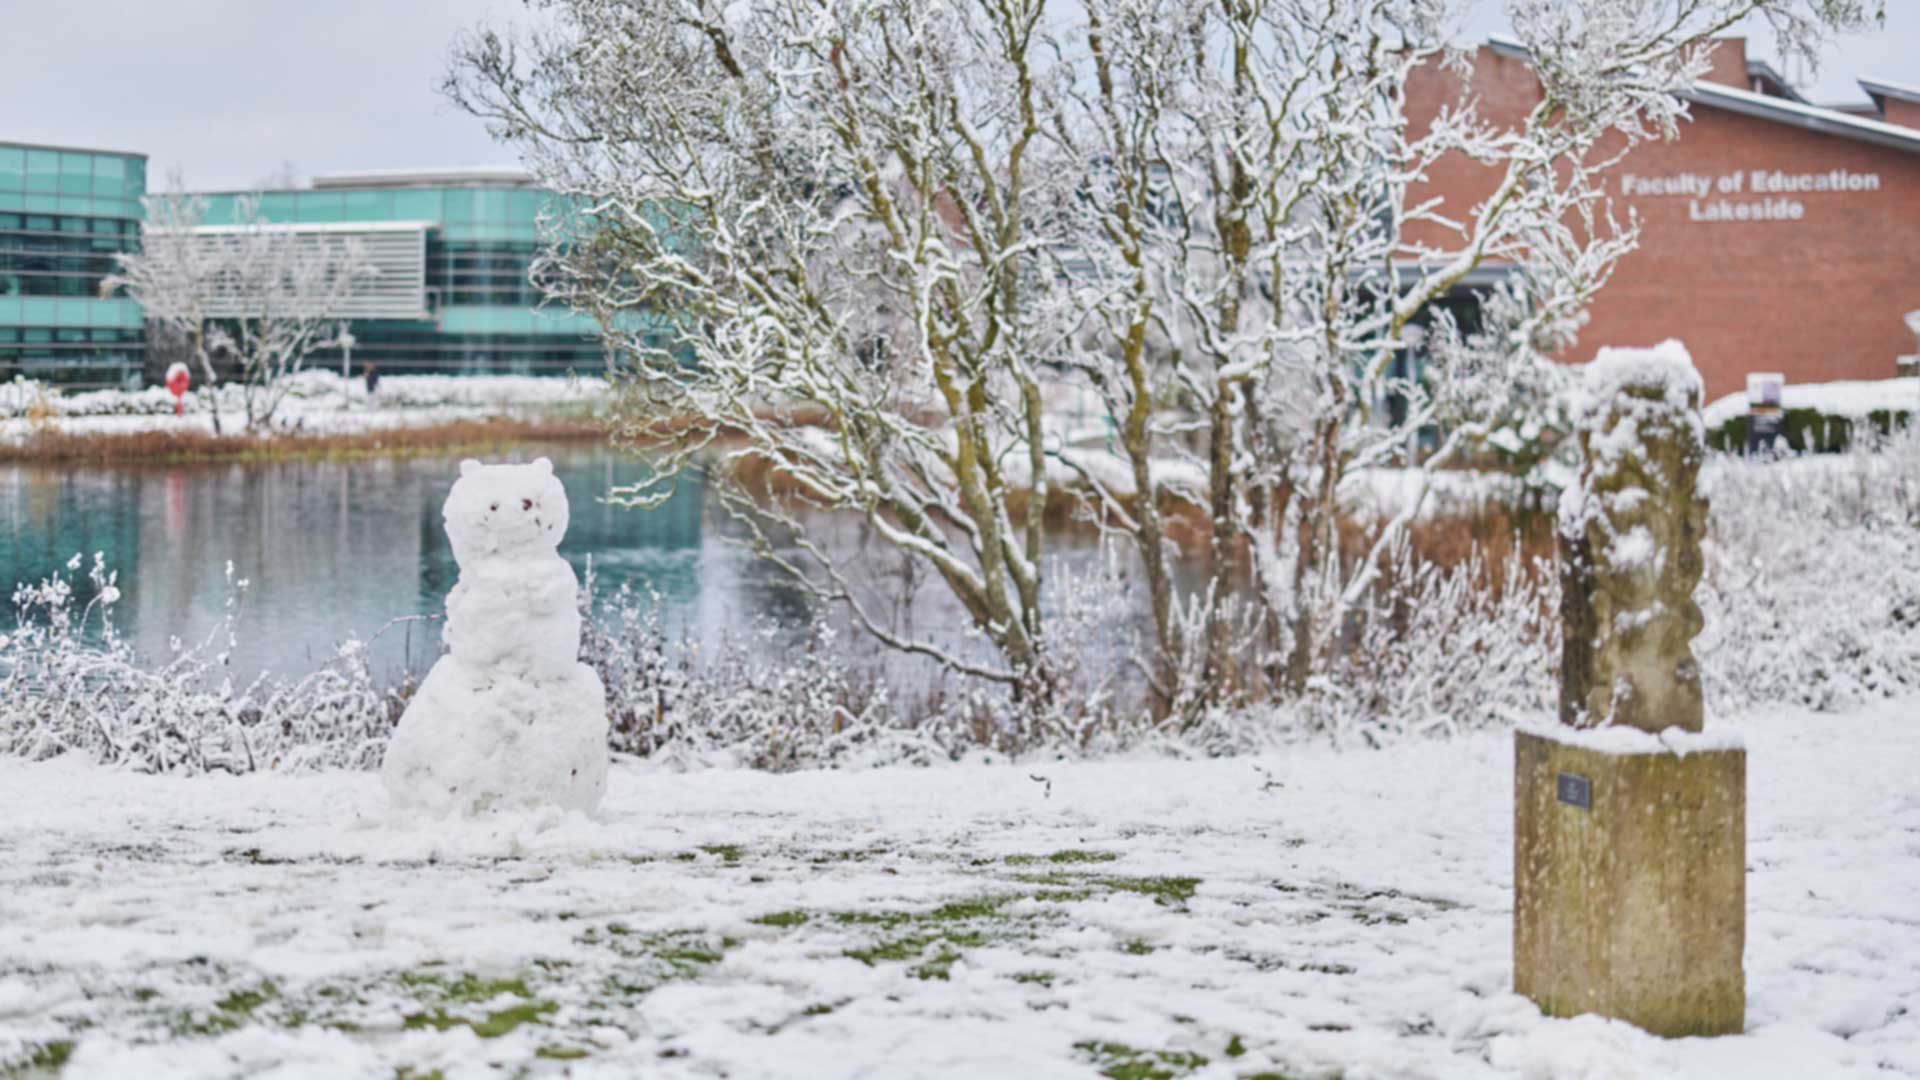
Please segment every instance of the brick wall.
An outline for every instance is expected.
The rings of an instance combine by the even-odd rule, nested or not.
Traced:
[[[1791,383],[1894,377],[1894,360],[1914,347],[1902,315],[1920,308],[1920,155],[1695,103],[1692,118],[1676,141],[1642,145],[1609,178],[1608,192],[1641,216],[1642,247],[1625,258],[1591,310],[1591,320],[1566,360],[1585,361],[1602,345],[1646,345],[1674,336],[1686,344],[1705,377],[1709,399],[1743,388],[1748,371],[1781,371]],[[1480,50],[1473,79],[1490,115],[1516,121],[1540,96],[1523,60]],[[1757,195],[1751,191],[1753,170],[1795,175],[1845,172],[1877,178],[1877,190]],[[1434,168],[1431,185],[1461,217],[1494,186],[1491,171],[1461,159]],[[1684,195],[1622,195],[1628,174],[1638,177],[1706,176],[1717,185],[1737,174],[1740,191],[1697,199]],[[1423,71],[1408,90],[1417,126],[1460,90],[1457,76]],[[1798,220],[1699,220],[1721,201],[1742,206],[1789,200],[1802,211]]]

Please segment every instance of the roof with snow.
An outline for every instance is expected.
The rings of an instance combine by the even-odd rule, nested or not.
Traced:
[[[1920,154],[1920,130],[1827,108],[1699,80],[1684,97],[1693,102],[1825,134],[1840,136]]]
[[[1886,80],[1862,77],[1855,80],[1862,89],[1871,98],[1889,97],[1913,103],[1920,104],[1920,86],[1898,83]]]
[[[1905,127],[1839,108],[1814,105],[1808,102],[1764,60],[1748,60],[1745,65],[1750,75],[1776,92],[1762,93],[1700,79],[1682,96],[1692,102],[1818,132],[1913,152],[1920,152],[1920,129]],[[1920,87],[1877,79],[1860,78],[1856,80],[1876,105],[1883,96],[1920,104]],[[1490,36],[1487,43],[1496,53],[1522,59],[1530,58],[1532,50],[1516,39],[1501,35]]]

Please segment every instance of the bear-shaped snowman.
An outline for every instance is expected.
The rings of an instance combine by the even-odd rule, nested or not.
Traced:
[[[434,664],[401,717],[382,764],[383,780],[394,806],[437,814],[549,806],[592,812],[604,795],[609,757],[604,688],[593,670],[578,660],[580,627],[576,575],[556,550],[569,522],[566,494],[545,457],[526,465],[486,465],[466,459],[443,507],[444,523],[460,573],[447,598],[443,638],[450,651]]]

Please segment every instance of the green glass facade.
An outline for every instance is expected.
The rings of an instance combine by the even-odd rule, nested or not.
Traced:
[[[145,155],[0,142],[0,381],[22,376],[79,388],[138,384],[146,350],[141,312],[130,300],[99,298],[99,281],[114,269],[114,255],[137,247],[146,177]]]
[[[605,357],[592,319],[542,306],[528,272],[541,243],[539,219],[564,209],[556,197],[511,172],[470,170],[321,177],[312,189],[260,192],[262,217],[273,223],[335,225],[405,222],[425,224],[427,318],[354,320],[352,366],[377,365],[383,374],[471,373],[584,374],[604,371]],[[23,376],[76,388],[137,385],[154,377],[140,308],[127,298],[100,298],[100,281],[115,270],[115,255],[138,248],[146,180],[145,155],[0,142],[0,380]],[[231,225],[240,193],[208,193],[204,226]],[[312,365],[337,367],[343,359],[337,351],[313,357]]]
[[[540,309],[540,296],[529,280],[529,267],[540,245],[540,215],[561,210],[556,197],[517,179],[444,181],[425,173],[402,179],[322,178],[315,189],[261,193],[260,216],[275,223],[347,225],[376,222],[429,222],[425,272],[430,320],[355,320],[352,367],[375,363],[383,374],[593,374],[605,369],[604,355],[593,320],[564,311]],[[240,193],[209,193],[204,225],[231,225]],[[336,350],[314,358],[313,366],[338,366],[343,358]]]

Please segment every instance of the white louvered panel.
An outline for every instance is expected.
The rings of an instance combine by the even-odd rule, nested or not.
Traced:
[[[287,236],[299,252],[325,258],[325,249],[349,241],[358,244],[362,258],[375,272],[363,276],[325,316],[354,319],[426,320],[433,317],[427,305],[426,270],[427,222],[396,222],[392,223],[362,223],[270,225],[259,227],[266,233]],[[257,315],[258,300],[244,295],[247,290],[229,281],[225,293],[217,282],[209,314],[215,318]],[[244,227],[205,226],[192,230],[196,246],[201,246],[210,262],[218,262],[221,248],[243,244]]]

